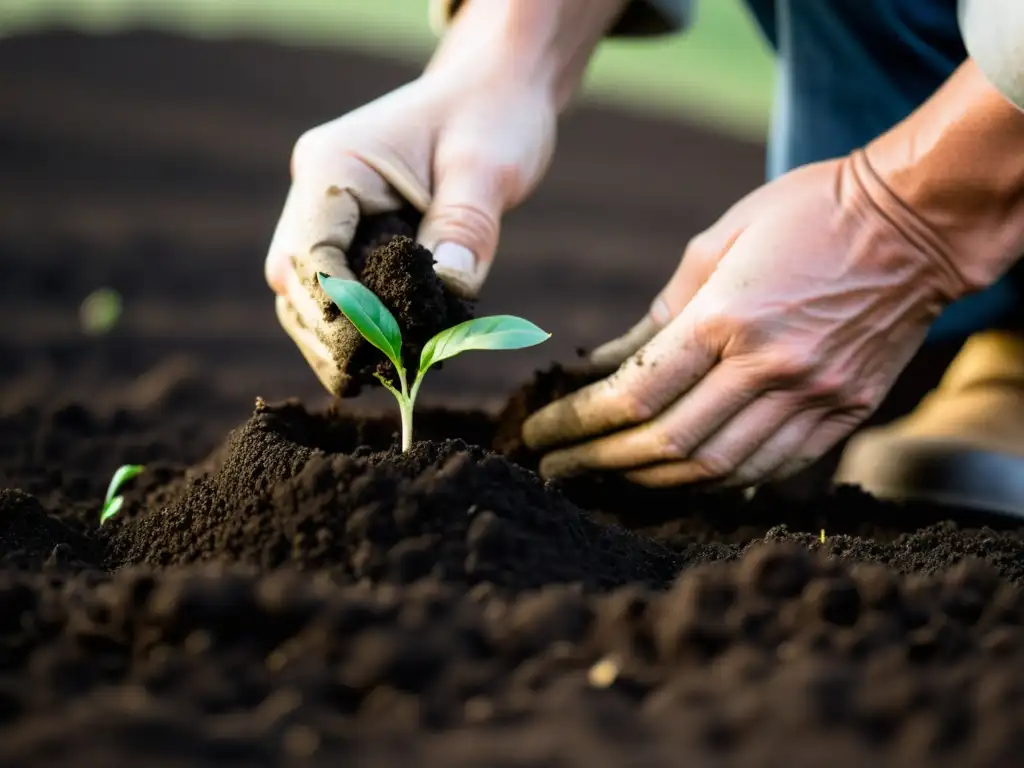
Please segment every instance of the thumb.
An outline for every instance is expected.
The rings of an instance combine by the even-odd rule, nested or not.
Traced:
[[[598,369],[613,370],[644,346],[686,307],[710,276],[722,255],[731,244],[732,239],[724,239],[713,230],[696,237],[689,243],[679,264],[666,285],[651,304],[647,314],[626,333],[596,348],[589,356],[590,363]]]
[[[665,286],[652,303],[649,315],[662,327],[681,313],[711,276],[725,252],[730,248],[738,235],[738,231],[722,238],[721,233],[710,230],[697,236],[690,241],[678,266]]]
[[[444,174],[437,180],[433,199],[421,224],[418,240],[434,254],[436,272],[453,291],[470,299],[477,295],[487,276],[497,248],[501,216],[505,208],[506,198],[498,176],[484,168],[461,165],[447,168]]]

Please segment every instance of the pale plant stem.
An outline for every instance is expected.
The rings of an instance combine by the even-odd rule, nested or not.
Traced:
[[[403,367],[398,366],[397,370],[401,389],[401,396],[399,400],[401,420],[401,444],[403,453],[409,451],[412,445],[413,431],[413,399],[410,395],[408,387],[407,378]]]
[[[415,403],[422,379],[422,372],[418,372],[410,390],[406,390],[406,381],[404,371],[400,378],[403,394],[403,400],[401,404],[402,428],[402,452],[410,451],[413,441],[413,418]]]

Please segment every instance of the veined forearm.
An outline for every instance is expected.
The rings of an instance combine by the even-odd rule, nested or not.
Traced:
[[[913,114],[867,147],[866,153],[874,169],[890,188],[944,243],[967,282],[975,290],[988,285],[1004,273],[1024,253],[1024,111],[1019,110],[998,91],[974,61],[969,58],[938,91]]]

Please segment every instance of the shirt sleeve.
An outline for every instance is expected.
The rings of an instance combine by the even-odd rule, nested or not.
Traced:
[[[608,35],[618,37],[646,37],[677,33],[686,29],[690,24],[693,16],[696,0],[631,0]],[[436,35],[440,37],[463,3],[472,0],[429,0],[429,14],[430,26]]]
[[[970,55],[990,81],[1012,102],[1024,110],[1024,3],[1020,0],[959,0],[958,10],[961,33],[966,47]]]

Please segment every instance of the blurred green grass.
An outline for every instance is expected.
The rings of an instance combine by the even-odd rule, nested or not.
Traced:
[[[296,45],[340,45],[417,62],[425,60],[436,41],[427,24],[427,0],[1,0],[0,5],[0,33],[11,34],[59,25],[106,33],[141,26],[205,37],[255,36]],[[736,136],[760,138],[767,124],[773,79],[771,55],[739,0],[702,0],[696,25],[686,34],[658,40],[605,42],[590,68],[584,93],[601,101],[702,123]]]

